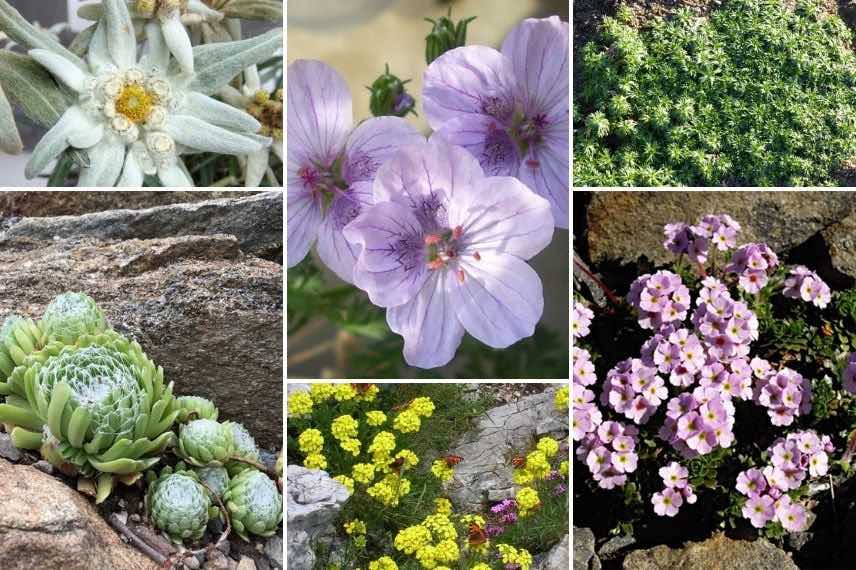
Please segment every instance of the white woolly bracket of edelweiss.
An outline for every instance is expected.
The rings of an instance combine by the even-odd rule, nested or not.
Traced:
[[[267,50],[267,40],[274,37],[234,42],[194,48],[194,58],[209,63],[203,75],[198,66],[195,73],[188,73],[179,65],[170,65],[170,51],[156,23],[146,24],[147,50],[138,62],[136,37],[127,5],[123,0],[103,0],[104,16],[99,22],[91,41],[84,66],[54,50],[31,49],[29,55],[77,94],[78,98],[37,145],[25,172],[28,178],[36,176],[68,147],[87,150],[90,164],[81,171],[79,186],[141,186],[145,175],[157,175],[164,186],[192,186],[193,182],[179,155],[200,152],[242,155],[257,153],[271,144],[270,139],[256,134],[262,125],[247,113],[207,96],[227,83],[244,68],[270,56],[274,50]]]

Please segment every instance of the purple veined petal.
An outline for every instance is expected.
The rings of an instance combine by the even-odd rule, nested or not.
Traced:
[[[510,60],[494,49],[483,46],[465,46],[448,51],[432,62],[424,74],[423,105],[428,124],[436,130],[446,121],[467,116],[490,116],[504,124],[509,121],[520,98],[519,86]]]
[[[414,299],[407,303],[387,310],[387,322],[392,331],[404,337],[404,358],[409,365],[424,368],[432,368],[445,365],[452,359],[463,337],[464,329],[455,314],[449,294],[450,281],[455,278],[447,271],[435,271],[429,276]]]
[[[438,138],[402,148],[377,171],[373,185],[374,199],[376,203],[392,201],[405,205],[414,210],[424,229],[448,228],[447,213],[448,204],[457,188],[471,185],[484,177],[483,170],[473,156],[461,147],[455,147]]]
[[[289,184],[287,192],[287,211],[288,219],[287,226],[288,230],[287,239],[287,267],[293,267],[305,258],[317,236],[319,227],[322,221],[320,205],[311,191]]]
[[[568,72],[569,50],[569,25],[557,16],[543,19],[526,19],[515,27],[504,40],[501,53],[511,61],[513,71],[520,82],[523,90],[527,113],[552,113],[560,111],[567,113],[569,105],[569,77]]]
[[[553,123],[544,131],[541,143],[532,147],[520,166],[517,177],[538,194],[550,202],[553,212],[556,227],[567,229],[569,225],[569,155],[567,114],[564,120],[560,119]]]
[[[301,166],[309,166],[313,160],[328,167],[343,150],[347,136],[353,122],[351,95],[343,78],[330,66],[319,61],[309,60],[298,60],[288,65],[288,108],[287,117],[288,155],[294,155],[294,161],[299,162]]]
[[[459,190],[449,209],[449,225],[453,228],[459,226],[463,229],[463,256],[491,251],[513,255],[523,259],[529,259],[541,251],[550,243],[554,228],[553,216],[549,202],[536,194],[516,178],[508,177],[491,177],[480,180],[470,187]]]
[[[348,138],[345,147],[345,157],[342,169],[342,176],[349,184],[361,181],[371,181],[379,167],[394,155],[395,151],[404,146],[422,143],[426,139],[409,123],[400,117],[377,117],[366,120],[356,127]]]
[[[480,259],[462,258],[459,262],[458,271],[451,286],[451,297],[458,319],[469,334],[493,348],[505,348],[516,342],[533,334],[535,326],[540,319],[543,311],[543,292],[541,280],[535,271],[524,261],[513,255],[487,251]]]
[[[347,191],[338,193],[333,199],[324,215],[318,231],[317,252],[323,263],[341,279],[349,283],[353,283],[353,274],[355,265],[362,247],[357,243],[349,243],[343,233],[343,229],[363,212],[365,208],[373,203],[371,192],[371,184],[367,182],[358,182],[350,187]]]
[[[372,206],[345,227],[344,234],[348,241],[361,247],[361,252],[354,270],[354,284],[368,293],[373,304],[383,307],[391,307],[404,304],[416,296],[428,276],[422,227],[415,215],[405,206],[391,202],[385,202]]]
[[[516,145],[507,132],[497,124],[496,120],[491,117],[470,115],[443,123],[431,137],[440,138],[451,144],[461,146],[476,158],[487,176],[497,176],[516,175],[521,161]]]

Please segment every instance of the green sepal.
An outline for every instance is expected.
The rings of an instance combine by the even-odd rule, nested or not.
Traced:
[[[38,450],[42,444],[42,436],[41,432],[30,431],[21,427],[14,427],[10,434],[12,443],[16,448],[23,449]]]

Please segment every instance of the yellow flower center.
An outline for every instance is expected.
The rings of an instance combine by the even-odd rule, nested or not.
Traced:
[[[150,114],[158,99],[156,95],[146,90],[141,84],[131,83],[125,85],[115,102],[115,107],[116,111],[134,123],[138,124],[144,122]]]

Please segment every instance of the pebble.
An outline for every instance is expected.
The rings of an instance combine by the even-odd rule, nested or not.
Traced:
[[[4,433],[0,433],[0,456],[13,462],[16,462],[20,460],[22,456],[21,452],[12,444],[11,437],[9,434]]]
[[[44,460],[40,460],[31,465],[35,468],[49,475],[53,475],[54,471],[53,465],[48,462]]]
[[[237,570],[257,570],[256,565],[253,559],[243,555],[237,566]]]

